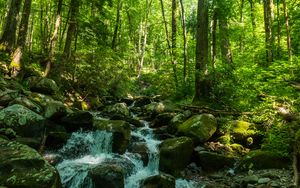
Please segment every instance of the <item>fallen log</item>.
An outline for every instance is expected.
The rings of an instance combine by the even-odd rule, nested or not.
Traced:
[[[181,108],[185,110],[189,110],[195,113],[207,113],[215,115],[253,115],[257,113],[251,112],[242,112],[234,111],[222,110],[218,110],[206,107],[200,106],[181,105],[179,105]]]

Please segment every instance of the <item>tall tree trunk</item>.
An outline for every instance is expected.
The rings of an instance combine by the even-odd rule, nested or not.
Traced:
[[[19,31],[17,43],[17,46],[13,54],[13,56],[12,61],[10,65],[11,69],[11,77],[16,78],[19,73],[21,70],[22,66],[21,61],[23,53],[23,49],[25,45],[27,36],[28,26],[31,8],[31,0],[25,0],[23,8],[23,10],[21,22],[19,27]]]
[[[187,42],[187,35],[186,22],[185,11],[184,7],[183,0],[180,0],[181,10],[182,24],[183,32],[184,48],[184,55],[183,53],[184,59],[184,68],[183,72],[184,80],[184,86],[186,89],[187,81],[187,70],[188,62],[187,51],[188,47]]]
[[[211,22],[211,39],[212,37],[211,42],[211,54],[212,68],[215,69],[216,67],[217,50],[217,46],[216,44],[217,38],[216,34],[217,28],[217,21],[218,23],[217,12],[218,12],[216,7],[214,7],[213,12],[213,16]]]
[[[51,69],[51,65],[54,60],[54,53],[58,37],[59,28],[61,23],[61,18],[62,4],[63,0],[58,0],[56,16],[54,30],[52,36],[50,40],[49,51],[47,60],[46,67],[44,74],[45,77],[47,77]]]
[[[71,0],[70,5],[70,19],[68,23],[69,24],[68,27],[67,35],[65,43],[64,51],[64,55],[66,59],[70,59],[71,55],[72,47],[72,41],[74,40],[76,32],[77,22],[77,14],[79,10],[79,6],[80,2],[79,0]]]
[[[292,57],[292,53],[291,38],[290,31],[289,20],[288,11],[286,3],[286,0],[282,0],[284,13],[285,19],[286,32],[287,36],[287,43],[288,53],[288,57],[289,61],[290,61]]]
[[[244,17],[243,13],[244,5],[244,0],[241,0],[240,9],[240,20],[241,28],[240,41],[240,45],[239,47],[241,52],[243,51],[244,47]]]
[[[255,38],[256,21],[255,16],[255,2],[252,1],[254,0],[249,0],[250,6],[250,10],[251,20],[252,28],[253,38]]]
[[[7,51],[11,52],[14,48],[16,40],[16,34],[18,19],[19,14],[21,6],[22,0],[10,0],[10,4],[9,4],[7,16],[6,15],[4,26],[2,35],[0,41],[0,50]]]
[[[272,29],[274,17],[273,8],[273,0],[264,0],[264,13],[265,31],[265,38],[266,52],[266,56],[267,66],[271,64],[273,60],[273,50],[274,44],[273,31]]]
[[[169,37],[169,34],[168,27],[166,19],[164,7],[163,0],[160,0],[161,4],[161,8],[162,12],[163,20],[165,28],[166,35],[166,39],[169,51],[171,48]]]
[[[280,0],[277,0],[277,58],[280,59],[281,43],[281,29],[280,14]]]
[[[118,35],[119,25],[120,27],[120,19],[121,15],[120,13],[122,8],[122,4],[121,0],[118,0],[117,10],[116,21],[115,25],[114,34],[113,36],[111,48],[114,50],[116,49],[116,43]]]
[[[207,85],[205,75],[206,69],[208,62],[208,0],[198,0],[197,24],[196,45],[196,52],[195,73],[195,95],[193,101],[196,102],[200,101],[203,98],[208,97],[208,87]]]
[[[178,87],[177,69],[177,59],[176,61],[177,55],[177,47],[176,43],[177,35],[177,21],[176,23],[177,15],[177,2],[176,0],[172,0],[172,61],[173,71],[175,84],[176,90]]]
[[[228,29],[228,24],[227,17],[223,15],[222,18],[220,16],[219,21],[220,39],[221,40],[220,43],[221,47],[222,61],[228,64],[232,64],[233,63],[232,56],[232,52],[231,52],[229,36]]]

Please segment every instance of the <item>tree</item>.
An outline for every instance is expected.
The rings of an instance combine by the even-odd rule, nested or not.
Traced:
[[[287,40],[288,56],[288,60],[290,61],[292,57],[292,51],[291,38],[290,31],[289,20],[288,11],[286,3],[286,0],[282,0],[284,13],[285,21],[286,30]]]
[[[265,38],[266,54],[266,58],[267,64],[265,65],[270,65],[273,61],[273,50],[274,46],[273,27],[274,16],[273,7],[273,0],[264,0],[264,13],[265,31]]]
[[[20,11],[22,0],[8,0],[9,3],[7,15],[5,19],[5,22],[2,35],[0,41],[0,49],[4,50],[5,51],[10,51],[10,53],[13,49],[16,41],[16,33],[18,20],[18,16]]]
[[[11,69],[11,77],[15,78],[16,77],[17,77],[22,67],[21,61],[23,54],[23,49],[25,45],[26,41],[27,34],[28,28],[28,24],[30,15],[31,7],[31,0],[25,0],[23,8],[22,17],[21,22],[19,27],[19,31],[17,43],[17,46],[13,54],[13,56],[12,61],[10,65]]]
[[[181,11],[182,25],[183,34],[181,35],[183,35],[184,45],[184,50],[183,54],[184,58],[184,68],[183,72],[184,84],[184,88],[186,88],[187,82],[187,67],[188,61],[187,52],[188,48],[187,41],[187,36],[186,21],[184,5],[182,0],[180,0]]]
[[[207,71],[208,57],[208,0],[198,0],[197,24],[196,43],[196,52],[195,73],[195,95],[193,101],[197,102],[206,97],[208,97],[208,86],[206,82]]]
[[[71,47],[73,39],[74,41],[75,35],[77,24],[77,16],[79,9],[80,1],[78,0],[71,0],[70,5],[70,19],[68,23],[69,24],[68,27],[67,35],[65,43],[64,51],[64,55],[68,60],[71,56],[71,52],[72,48]]]

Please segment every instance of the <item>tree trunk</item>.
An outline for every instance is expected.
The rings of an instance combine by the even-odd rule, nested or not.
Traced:
[[[17,43],[17,47],[13,54],[13,56],[12,61],[10,65],[11,69],[11,77],[13,78],[17,77],[22,68],[21,59],[22,59],[23,49],[25,45],[27,36],[28,26],[31,8],[31,0],[25,0],[23,8],[23,10],[21,22],[19,27],[19,31]]]
[[[205,80],[206,72],[208,61],[208,0],[198,0],[197,24],[196,45],[196,52],[195,73],[195,95],[193,101],[196,102],[201,101],[202,98],[208,97],[208,88],[207,84]]]
[[[71,55],[72,45],[72,41],[74,40],[76,32],[77,22],[77,13],[78,15],[80,1],[78,0],[71,0],[70,5],[70,19],[68,23],[69,24],[68,28],[67,35],[65,43],[64,51],[64,55],[66,59],[70,59]]]
[[[63,0],[58,0],[56,16],[56,19],[53,33],[51,38],[50,41],[49,51],[47,60],[46,67],[44,74],[44,77],[47,77],[51,69],[51,65],[54,60],[54,53],[58,37],[59,28],[61,23],[61,18],[62,4]]]
[[[254,0],[249,0],[250,6],[250,12],[251,18],[252,28],[253,38],[255,38],[256,21],[255,18],[255,2],[252,1]]]
[[[165,26],[166,38],[167,43],[169,51],[171,49],[170,40],[169,39],[169,35],[168,26],[166,20],[164,7],[163,0],[160,0],[161,4],[161,8],[162,12],[163,20]]]
[[[281,46],[281,29],[280,14],[280,0],[277,0],[277,58],[280,59],[281,55],[280,56]]]
[[[217,37],[216,35],[218,18],[217,17],[217,9],[216,6],[213,10],[213,15],[211,23],[211,39],[212,37],[211,42],[211,54],[212,68],[215,69],[216,67],[217,50],[216,41],[217,41]]]
[[[16,34],[18,19],[19,14],[21,6],[22,0],[10,0],[10,4],[9,4],[7,16],[6,15],[4,26],[2,35],[0,41],[0,50],[12,52],[12,51],[14,48],[16,40]]]
[[[231,50],[230,45],[229,35],[228,30],[228,24],[227,17],[223,15],[222,18],[220,16],[219,21],[220,39],[221,47],[222,61],[228,64],[232,64],[233,63]]]
[[[292,56],[291,38],[290,31],[289,20],[288,11],[287,7],[286,2],[285,0],[282,0],[284,13],[285,19],[286,32],[287,36],[287,43],[288,53],[288,57],[289,61],[291,60]]]
[[[244,17],[243,13],[244,5],[244,0],[241,0],[240,11],[240,19],[241,29],[240,40],[240,44],[239,48],[240,46],[240,51],[242,52],[244,48]]]
[[[183,72],[184,80],[184,86],[186,89],[187,81],[187,70],[188,62],[187,51],[188,47],[187,42],[187,35],[186,22],[185,11],[184,7],[183,2],[184,1],[180,0],[182,20],[183,35],[184,45],[184,55],[183,53],[184,59],[184,68]]]
[[[273,48],[274,44],[273,35],[273,31],[272,29],[274,16],[273,11],[273,0],[264,0],[264,13],[265,31],[265,40],[266,52],[266,56],[267,66],[271,64],[273,60]]]
[[[177,90],[178,86],[177,69],[177,59],[176,61],[177,55],[177,47],[176,43],[177,35],[177,21],[176,23],[177,15],[177,2],[176,0],[172,0],[172,62],[174,78],[176,90]]]
[[[115,25],[114,34],[113,36],[111,48],[114,50],[116,49],[116,42],[117,40],[119,27],[120,23],[120,19],[121,15],[120,13],[122,8],[122,4],[121,0],[118,1],[117,10],[116,21]]]

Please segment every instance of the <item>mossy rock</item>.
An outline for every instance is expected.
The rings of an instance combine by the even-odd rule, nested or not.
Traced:
[[[199,142],[201,143],[205,142],[210,139],[212,135],[216,132],[217,128],[217,122],[214,116],[210,114],[202,114],[200,115],[195,115],[191,117],[186,121],[182,124],[178,126],[178,132],[183,135],[188,136],[194,139],[195,142]]]
[[[84,111],[77,111],[79,112],[74,112],[69,114],[61,119],[61,123],[67,131],[68,132],[74,132],[79,130],[80,129],[87,130],[91,130],[93,127],[93,116],[90,112]]]
[[[193,142],[191,138],[187,137],[180,137],[176,138],[173,138],[164,140],[160,145],[159,148],[160,153],[159,168],[161,171],[174,175],[178,175],[178,173],[186,167],[189,163],[190,162],[193,151]]]
[[[0,162],[0,185],[11,187],[37,188],[60,188],[61,186],[60,179],[58,174],[54,167],[50,165],[33,149],[25,145],[23,145],[17,142],[13,142],[6,140],[0,138],[0,151],[1,155]]]
[[[31,77],[26,80],[26,81],[31,91],[45,94],[52,95],[53,95],[59,91],[59,89],[55,81],[51,79],[47,78],[33,77]]]
[[[233,121],[231,130],[230,131],[230,132],[232,136],[234,141],[241,144],[245,145],[249,144],[248,143],[247,139],[250,137],[252,138],[256,138],[259,137],[259,131],[256,130],[255,125],[248,122],[242,121]]]
[[[216,140],[222,144],[231,144],[232,142],[232,140],[230,134],[226,134],[224,135],[219,137],[219,138]]]
[[[240,163],[239,168],[241,170],[246,170],[253,169],[257,170],[262,169],[273,169],[271,168],[277,169],[288,168],[290,164],[290,161],[285,157],[280,156],[277,154],[273,152],[269,151],[257,150],[256,150],[249,152],[247,155],[243,157]]]
[[[28,98],[23,96],[22,98],[22,96],[17,98],[16,98],[8,104],[11,105],[9,106],[16,104],[18,104],[24,106],[33,111],[39,114],[41,114],[43,110],[44,109],[33,101]]]
[[[176,186],[175,178],[172,176],[167,174],[161,173],[160,174],[152,176],[149,177],[144,180],[143,179],[142,185],[143,183],[142,188],[175,188]]]
[[[88,173],[88,177],[90,177],[93,183],[94,188],[95,187],[116,188],[123,188],[124,186],[124,171],[121,166],[110,164],[102,164],[98,166],[97,166],[89,171]]]
[[[127,103],[116,103],[118,104],[110,105],[104,108],[103,112],[109,115],[110,116],[112,116],[116,114],[118,115],[125,116],[125,117],[130,115],[129,109],[126,104]]]
[[[4,89],[5,90],[0,90],[0,106],[8,106],[10,102],[14,100],[16,98],[20,96],[20,93],[17,91],[16,90]]]
[[[27,108],[21,105],[17,104],[10,106],[0,111],[0,128],[10,128],[14,130],[17,134],[18,135],[26,137],[39,137],[43,134],[44,130],[44,123],[45,119],[43,117]]]
[[[93,125],[96,130],[99,130],[111,132],[113,133],[113,143],[112,148],[113,152],[120,153],[118,154],[123,154],[126,150],[129,144],[131,137],[131,128],[129,124],[129,123],[126,122],[121,120],[111,120],[95,119]]]
[[[67,116],[67,109],[62,102],[58,101],[50,101],[46,104],[48,105],[45,107],[44,117],[48,119],[56,120],[61,118],[65,116],[66,114]]]
[[[205,151],[198,151],[196,155],[196,161],[204,170],[209,171],[217,171],[225,168],[226,167],[233,167],[236,160],[236,158],[230,155],[219,154],[217,153]]]

